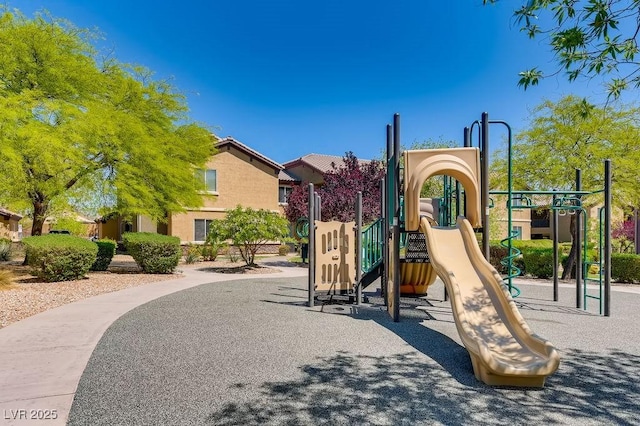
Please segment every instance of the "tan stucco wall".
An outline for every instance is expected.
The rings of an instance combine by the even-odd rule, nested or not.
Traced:
[[[120,240],[120,233],[119,228],[120,222],[119,218],[113,218],[108,220],[104,223],[100,222],[98,224],[98,234],[99,238],[107,238],[112,239],[117,241]]]
[[[18,221],[14,219],[5,219],[4,217],[0,217],[0,238],[7,238],[13,241],[19,240],[18,231]]]
[[[207,165],[207,169],[216,169],[217,181],[217,194],[204,194],[204,207],[196,209],[189,209],[184,213],[171,215],[169,219],[168,228],[169,235],[177,236],[184,242],[192,242],[194,238],[194,219],[223,219],[226,211],[239,205],[256,209],[264,209],[277,212],[283,211],[278,202],[278,171],[232,147],[228,150],[226,148],[211,158]]]
[[[217,170],[217,195],[205,195],[204,207],[232,208],[238,205],[259,209],[278,210],[278,173],[272,168],[257,160],[250,157],[232,148],[229,150],[225,150],[212,157],[207,164],[207,168]]]
[[[146,216],[141,215],[136,218],[136,223],[134,226],[134,230],[137,232],[145,232],[156,233],[158,229],[157,222]]]
[[[169,235],[180,237],[181,242],[185,243],[190,242],[194,242],[195,230],[195,219],[205,219],[209,220],[218,219],[223,219],[225,215],[225,211],[188,211],[187,213],[175,214],[170,217],[168,225],[168,231]]]
[[[324,184],[324,178],[323,174],[303,164],[302,164],[291,167],[287,167],[287,171],[289,171],[296,176],[300,178],[302,182],[308,183],[312,183],[315,185]]]

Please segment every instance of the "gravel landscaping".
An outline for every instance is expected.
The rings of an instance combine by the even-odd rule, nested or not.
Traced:
[[[23,266],[21,260],[0,263],[0,268],[12,270],[16,278],[14,286],[0,291],[0,329],[28,317],[65,304],[101,294],[120,290],[131,287],[174,279],[182,276],[180,271],[187,268],[196,268],[207,272],[216,273],[268,274],[278,270],[267,266],[247,267],[241,262],[232,263],[222,258],[213,262],[199,262],[189,265],[182,263],[174,274],[144,274],[129,255],[115,255],[107,272],[89,272],[84,279],[71,281],[50,283],[43,282],[29,273],[29,267]]]

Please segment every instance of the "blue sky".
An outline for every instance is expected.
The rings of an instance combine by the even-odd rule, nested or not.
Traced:
[[[521,2],[504,0],[497,5],[484,7],[481,0],[452,1],[402,0],[324,0],[320,1],[280,0],[186,0],[182,1],[114,0],[71,1],[67,0],[23,0],[4,3],[30,16],[37,10],[47,9],[53,16],[67,19],[79,27],[98,28],[104,38],[98,42],[101,49],[112,50],[121,62],[143,65],[154,71],[157,79],[173,78],[173,84],[187,96],[192,119],[210,127],[218,136],[232,136],[279,163],[310,153],[341,155],[351,150],[360,158],[379,158],[385,145],[385,127],[396,111],[402,115],[402,141],[405,146],[428,139],[461,140],[463,129],[487,111],[492,119],[507,120],[516,131],[524,129],[530,110],[546,98],[554,100],[569,93],[597,98],[603,92],[597,81],[570,84],[561,77],[549,79],[526,91],[517,87],[518,71],[537,65],[552,71],[552,57],[543,41],[529,40],[514,24],[511,11]],[[501,144],[502,130],[496,128],[491,131],[493,147]]]

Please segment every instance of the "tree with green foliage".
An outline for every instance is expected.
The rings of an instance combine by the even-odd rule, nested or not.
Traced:
[[[63,230],[68,230],[72,235],[81,236],[87,236],[85,226],[76,218],[67,215],[57,218],[52,225],[52,229]]]
[[[637,57],[640,51],[638,47],[638,35],[640,31],[640,8],[637,0],[592,0],[586,1],[564,0],[526,0],[520,2],[521,6],[514,11],[514,17],[521,30],[527,33],[530,38],[541,38],[548,43],[555,56],[557,68],[547,74],[537,66],[521,72],[519,84],[525,88],[538,84],[540,79],[561,73],[565,74],[570,82],[582,77],[589,78],[605,74],[609,76],[605,83],[608,94],[611,98],[618,98],[623,91],[640,87],[640,61]],[[484,4],[497,2],[500,0],[483,0]]]
[[[216,232],[223,232],[226,238],[231,240],[233,245],[238,248],[242,258],[248,266],[254,265],[255,257],[259,250],[267,244],[273,242],[281,242],[287,239],[290,234],[289,223],[286,218],[277,213],[262,209],[257,210],[250,208],[245,208],[239,206],[227,212],[225,219],[212,221],[222,221],[222,226],[214,225]]]
[[[159,220],[166,219],[167,212],[182,212],[185,206],[198,206],[203,201],[197,191],[200,185],[193,172],[202,167],[213,152],[213,141],[207,128],[188,122],[186,100],[168,82],[152,80],[150,71],[140,67],[129,67],[109,57],[103,58],[92,44],[95,34],[64,21],[43,15],[30,19],[16,12],[4,11],[0,16],[0,203],[31,214],[33,222],[31,235],[40,235],[44,221],[50,211],[96,203],[100,213],[116,212],[126,216],[144,214]]]
[[[533,110],[528,129],[516,135],[512,147],[513,177],[513,188],[524,190],[574,190],[576,168],[582,170],[582,189],[590,190],[601,189],[604,184],[603,160],[612,159],[612,196],[614,204],[624,209],[640,204],[640,188],[637,184],[637,166],[640,162],[640,152],[637,148],[637,142],[640,138],[640,109],[617,107],[598,108],[575,96],[567,96],[556,102],[546,101]],[[500,182],[506,182],[507,160],[504,150],[494,159],[492,176]],[[587,197],[583,203],[587,208],[602,200],[598,197]],[[569,271],[575,261],[575,243],[570,254]],[[575,237],[575,224],[572,219],[572,233]]]

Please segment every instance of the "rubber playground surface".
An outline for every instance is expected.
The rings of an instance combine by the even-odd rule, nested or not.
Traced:
[[[533,331],[554,343],[562,355],[559,371],[548,378],[544,389],[491,388],[474,379],[468,352],[460,344],[448,301],[444,303],[442,284],[438,281],[424,298],[402,298],[401,323],[391,322],[374,287],[365,291],[369,303],[362,306],[335,304],[306,308],[306,277],[274,278],[259,275],[249,280],[225,281],[201,285],[155,299],[126,313],[108,328],[94,351],[78,385],[69,418],[69,425],[153,425],[373,424],[378,425],[419,424],[558,424],[567,425],[640,424],[640,294],[636,291],[621,291],[617,286],[612,293],[611,318],[597,315],[597,301],[589,301],[589,311],[575,309],[575,287],[560,287],[560,302],[553,302],[551,286],[521,284],[522,294],[516,302]]]

